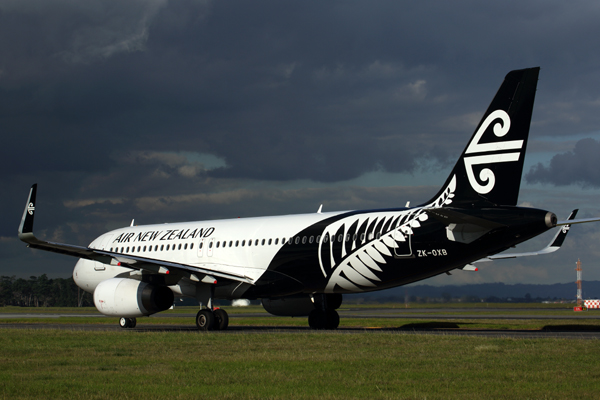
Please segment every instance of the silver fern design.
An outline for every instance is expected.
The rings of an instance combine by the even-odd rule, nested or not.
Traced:
[[[456,186],[456,175],[439,197],[431,203],[424,206],[402,211],[373,213],[348,217],[333,223],[324,230],[319,246],[319,262],[323,275],[329,279],[325,289],[326,294],[339,291],[336,286],[344,291],[353,292],[367,291],[371,288],[376,288],[376,282],[381,280],[378,276],[386,267],[387,259],[406,257],[412,255],[411,236],[428,218],[427,209],[438,208],[452,203]]]

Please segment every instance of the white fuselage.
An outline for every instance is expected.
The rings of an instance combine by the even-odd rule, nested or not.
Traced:
[[[247,218],[135,226],[117,229],[106,233],[95,239],[89,246],[93,249],[104,250],[127,255],[133,255],[163,261],[178,263],[246,276],[255,281],[260,278],[275,255],[287,241],[295,241],[298,233],[308,226],[344,212],[334,212],[267,217]],[[115,265],[80,259],[77,263],[73,272],[73,277],[77,285],[84,290],[92,293],[100,282],[131,271],[132,269]],[[312,243],[316,238],[305,238],[297,237],[299,241],[305,240]],[[182,295],[180,288],[171,287],[176,294]]]

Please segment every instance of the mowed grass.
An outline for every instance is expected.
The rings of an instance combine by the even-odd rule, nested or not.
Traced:
[[[412,328],[416,325],[430,324],[437,321],[449,324],[455,324],[459,329],[536,330],[560,327],[571,329],[579,327],[585,330],[600,330],[600,318],[594,318],[600,311],[595,310],[578,313],[573,312],[572,305],[527,303],[528,310],[523,310],[523,304],[497,303],[493,304],[467,303],[462,305],[474,310],[470,312],[456,312],[456,303],[438,304],[436,312],[427,312],[429,305],[415,305],[409,309],[420,313],[421,308],[424,316],[412,318],[412,314],[406,314],[405,305],[392,304],[378,305],[379,309],[396,310],[398,314],[403,314],[410,318],[383,318],[371,317],[369,312],[373,305],[353,305],[343,306],[340,310],[340,328],[362,328],[401,329]],[[0,307],[0,314],[39,314],[40,318],[0,318],[0,324],[86,324],[117,325],[118,317],[104,317],[94,308],[46,308]],[[222,307],[230,314],[230,326],[295,327],[308,327],[307,317],[277,317],[269,314],[260,306],[248,307]],[[168,310],[154,316],[137,318],[138,328],[147,325],[174,325],[191,328],[195,326],[195,316],[199,307],[177,307],[173,310]],[[574,316],[578,319],[525,319],[530,315],[566,317]],[[96,316],[69,316],[54,318],[43,317],[43,314],[62,314],[98,315]],[[360,311],[360,317],[348,317],[343,313],[349,310]],[[460,319],[466,314],[484,317],[488,315],[490,319]],[[442,315],[453,319],[436,318]],[[392,317],[396,311],[386,313]],[[504,315],[507,318],[497,318]]]
[[[499,339],[372,332],[352,334],[328,332],[245,334],[122,331],[116,332],[97,332],[56,330],[2,329],[2,346],[0,350],[0,396],[7,399],[29,398],[142,399],[174,398],[179,399],[211,398],[216,399],[412,399],[596,399],[600,393],[600,347],[596,340],[539,339]]]

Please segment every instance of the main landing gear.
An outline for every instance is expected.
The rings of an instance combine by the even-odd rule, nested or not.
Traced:
[[[213,310],[207,309],[203,309],[198,312],[196,316],[196,324],[199,330],[203,331],[216,330],[223,330],[227,329],[229,321],[228,315],[226,311],[222,309],[217,308]]]
[[[319,294],[313,296],[313,301],[316,308],[310,312],[308,319],[309,326],[313,329],[321,330],[326,329],[330,330],[337,329],[339,325],[340,319],[336,309],[340,307],[342,302],[342,296],[338,294]]]
[[[212,284],[196,285],[196,296],[201,308],[196,317],[196,325],[198,329],[202,331],[219,330],[224,330],[228,328],[229,318],[227,312],[224,310],[214,307],[212,302],[214,295],[214,285]]]
[[[119,324],[121,328],[135,328],[137,322],[136,318],[129,318],[121,317],[119,320]]]
[[[340,320],[339,315],[336,310],[328,309],[315,309],[309,314],[308,321],[309,325],[312,329],[316,329],[320,330],[324,329],[331,330],[336,329],[339,325]]]

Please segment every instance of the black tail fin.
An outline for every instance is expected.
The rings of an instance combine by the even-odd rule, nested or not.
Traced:
[[[483,117],[470,141],[442,189],[433,199],[438,199],[451,185],[454,192],[452,206],[492,205],[516,205],[519,191],[524,159],[538,78],[540,67],[512,71],[508,74]]]

